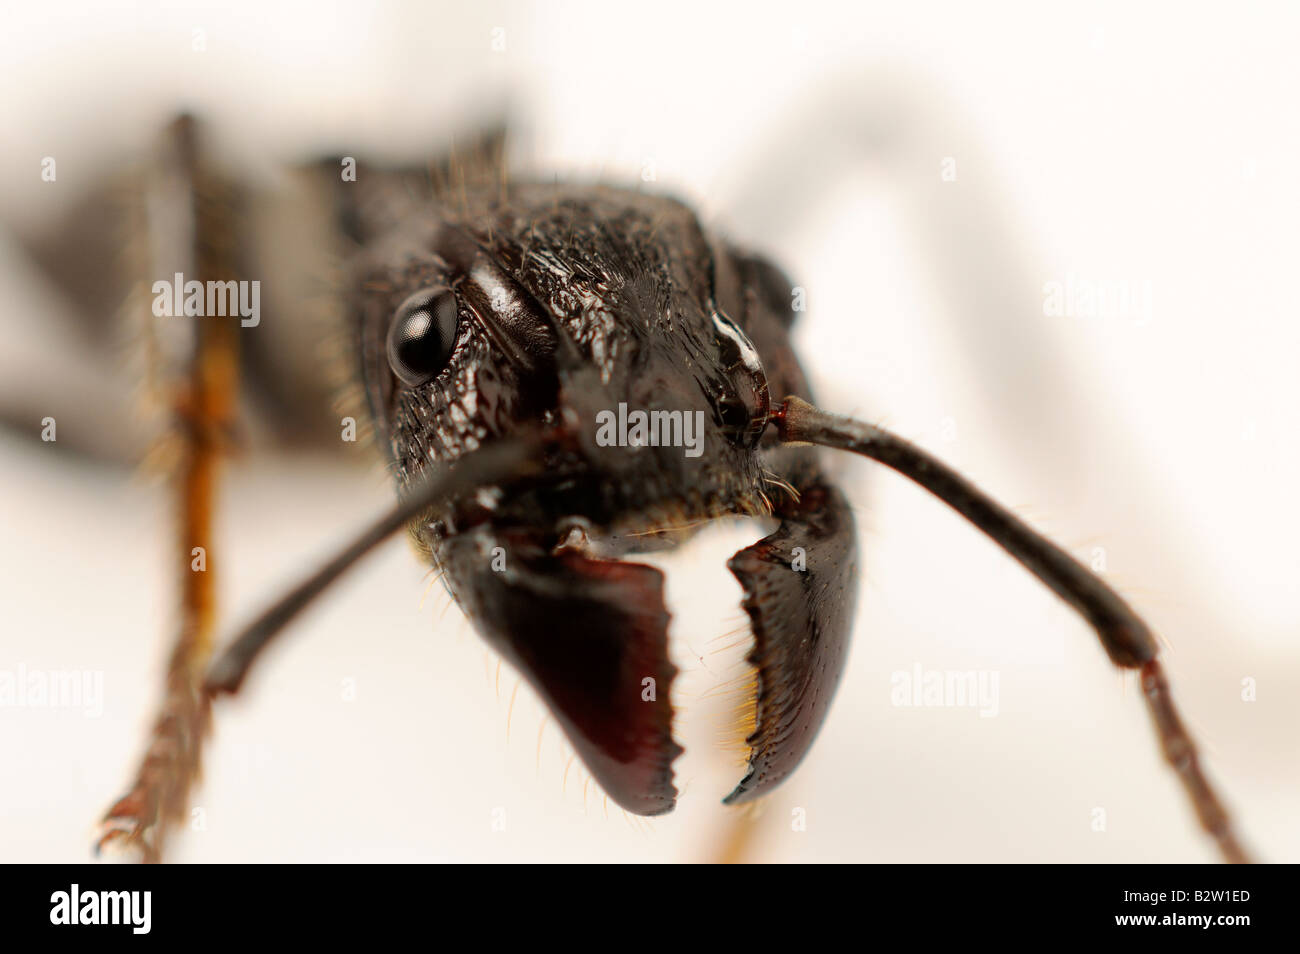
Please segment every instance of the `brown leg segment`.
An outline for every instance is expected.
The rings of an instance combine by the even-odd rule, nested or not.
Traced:
[[[1174,705],[1168,681],[1158,660],[1152,659],[1142,665],[1140,675],[1143,694],[1154,723],[1163,754],[1178,775],[1193,805],[1202,828],[1214,838],[1224,859],[1229,863],[1246,864],[1252,860],[1238,840],[1232,826],[1231,819],[1202,770],[1197,749]]]
[[[180,577],[180,617],[177,637],[168,665],[162,707],[130,791],[111,808],[104,819],[97,848],[112,842],[136,848],[145,862],[161,861],[167,827],[185,817],[190,790],[199,773],[202,740],[208,729],[210,705],[201,683],[212,651],[216,621],[216,571],[220,561],[214,550],[214,513],[221,458],[234,417],[238,390],[238,317],[187,316],[156,320],[191,323],[177,335],[190,341],[188,367],[173,387],[173,411],[181,454],[174,485],[179,507],[176,564]],[[189,236],[167,235],[170,240],[190,242],[192,276],[201,281],[235,279],[232,203],[220,183],[205,178],[198,160],[193,122],[183,118],[170,130],[168,175],[183,187],[172,194],[190,205],[193,214],[175,219],[192,223]],[[196,548],[202,548],[203,569],[196,569]]]

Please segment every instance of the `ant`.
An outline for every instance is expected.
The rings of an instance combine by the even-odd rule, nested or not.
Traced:
[[[857,582],[857,544],[852,510],[821,464],[824,447],[869,457],[919,484],[993,540],[1089,623],[1114,666],[1137,671],[1161,749],[1185,789],[1200,824],[1230,863],[1249,860],[1173,703],[1154,635],[1127,603],[1099,577],[926,451],[881,428],[818,409],[791,343],[791,284],[774,264],[706,231],[690,208],[671,198],[611,187],[507,180],[499,135],[421,169],[370,167],[345,157],[322,161],[306,174],[329,194],[329,221],[342,249],[334,330],[345,370],[347,420],[364,420],[393,475],[399,502],[215,653],[219,617],[211,573],[182,573],[182,617],[150,746],[129,791],[106,815],[100,842],[135,846],[146,860],[161,860],[167,827],[184,814],[217,697],[239,691],[262,650],[300,611],[381,542],[405,530],[486,642],[518,670],[543,700],[594,779],[616,803],[635,815],[661,815],[675,807],[672,686],[662,572],[627,558],[679,544],[705,523],[738,514],[772,519],[776,530],[731,558],[754,640],[746,660],[755,681],[746,770],[724,802],[739,805],[762,797],[798,770],[832,708],[849,646]],[[256,272],[247,235],[247,196],[207,164],[194,120],[184,116],[169,129],[162,165],[147,186],[151,253],[145,274],[198,284],[196,307],[168,320],[187,329],[173,345],[170,406],[180,451],[175,471],[182,553],[199,560],[212,539],[215,485],[235,427],[241,364],[256,375],[275,365],[254,349],[258,316],[204,313],[213,287],[242,289]],[[619,440],[601,439],[602,425],[618,420]]]

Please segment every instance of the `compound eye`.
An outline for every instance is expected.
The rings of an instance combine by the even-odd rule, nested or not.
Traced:
[[[387,356],[393,373],[408,387],[416,387],[431,380],[446,366],[455,344],[458,319],[458,307],[454,293],[446,287],[438,286],[417,292],[404,301],[395,312],[387,339]]]

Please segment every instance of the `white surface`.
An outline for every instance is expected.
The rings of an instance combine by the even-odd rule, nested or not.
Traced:
[[[1295,488],[1300,481],[1294,365],[1300,330],[1289,280],[1298,257],[1295,7],[1257,4],[1212,18],[1176,5],[1140,11],[1121,3],[1063,15],[1029,4],[996,7],[784,4],[735,16],[700,4],[476,6],[474,12],[322,5],[256,13],[224,3],[186,9],[66,4],[15,8],[0,45],[5,106],[0,176],[10,214],[37,218],[51,198],[37,178],[40,156],[58,155],[61,184],[75,184],[100,155],[136,147],[181,100],[221,125],[223,148],[270,164],[281,150],[343,140],[401,150],[436,138],[450,112],[469,117],[509,87],[530,131],[519,158],[532,166],[634,180],[653,159],[657,183],[698,201],[710,221],[771,252],[810,294],[799,340],[825,405],[868,414],[932,448],[1085,557],[1105,546],[1109,572],[1170,643],[1174,687],[1258,853],[1271,860],[1300,860],[1296,729],[1300,716]],[[831,719],[803,769],[769,801],[752,855],[766,860],[1206,860],[1213,857],[1171,775],[1159,762],[1134,681],[1116,676],[1085,626],[944,508],[894,477],[848,462],[845,480],[859,512],[864,572],[853,654]],[[362,567],[298,626],[238,704],[221,708],[198,801],[207,827],[176,842],[176,860],[513,859],[691,860],[706,857],[731,817],[716,804],[732,775],[712,772],[705,746],[691,745],[688,790],[678,814],[636,826],[584,788],[552,725],[536,755],[541,712],[523,689],[506,729],[513,675],[496,677],[476,637],[438,590],[419,608],[423,570],[398,543]],[[163,571],[170,505],[154,491],[54,460],[48,449],[0,444],[5,534],[0,553],[0,666],[103,670],[105,712],[0,708],[0,860],[83,860],[98,816],[128,778],[154,707],[172,600]],[[268,458],[236,465],[226,491],[227,599],[242,618],[390,498],[375,474]],[[737,590],[722,562],[750,536],[736,528],[702,541],[669,579],[679,633],[695,650],[735,626]],[[1000,673],[999,715],[890,705],[890,674],[914,666]],[[1150,320],[1044,317],[1042,284],[1069,274],[1152,285]],[[1002,301],[1021,329],[974,363],[956,328],[983,327],[982,301]],[[1013,401],[993,397],[1030,342],[1043,339],[1061,365]],[[5,295],[4,335],[39,334],[23,295]],[[808,96],[838,104],[840,121],[799,125]],[[1010,270],[952,277],[955,268],[989,259],[990,244]],[[739,170],[780,169],[754,198]],[[709,701],[696,698],[685,714],[707,738]],[[802,196],[772,224],[760,206]],[[1258,679],[1258,702],[1240,701],[1242,678]],[[957,158],[957,181],[940,181],[941,158]],[[794,807],[807,809],[807,832],[789,830]],[[1091,830],[1095,807],[1107,810],[1106,833]],[[192,29],[205,29],[207,51],[191,50]],[[491,50],[495,26],[505,27],[506,52]],[[357,701],[341,701],[345,678],[356,679]],[[490,830],[495,808],[506,809],[506,831]]]

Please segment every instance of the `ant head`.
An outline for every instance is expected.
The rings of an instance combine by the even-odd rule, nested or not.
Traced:
[[[740,325],[723,311],[715,296],[713,250],[689,209],[670,199],[599,187],[520,186],[503,203],[486,198],[415,230],[402,255],[380,245],[375,260],[385,264],[362,279],[362,355],[373,410],[404,482],[416,479],[431,461],[450,461],[487,442],[539,424],[562,432],[587,476],[563,502],[555,502],[557,519],[579,516],[594,524],[657,523],[719,511],[757,511],[761,468],[755,450],[769,417],[767,382],[757,351]]]

